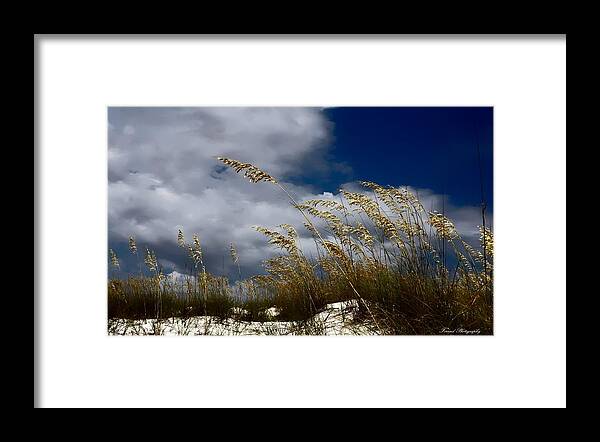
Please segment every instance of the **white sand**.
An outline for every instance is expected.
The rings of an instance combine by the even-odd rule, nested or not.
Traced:
[[[309,322],[288,322],[282,321],[252,322],[229,318],[224,320],[209,316],[198,316],[187,318],[171,318],[160,320],[151,319],[147,320],[110,319],[108,323],[108,335],[307,335],[362,335],[377,334],[377,330],[369,326],[364,321],[358,324],[353,321],[358,305],[356,301],[347,301],[327,305],[326,309],[313,317]],[[269,318],[276,318],[280,312],[277,308],[271,307],[265,312]]]

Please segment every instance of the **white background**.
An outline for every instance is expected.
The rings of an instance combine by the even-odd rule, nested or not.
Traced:
[[[302,406],[343,407],[566,407],[566,38],[518,39],[485,38],[297,39],[142,39],[60,38],[37,36],[40,179],[40,279],[40,360],[39,406],[194,407]],[[496,241],[495,270],[495,336],[484,337],[108,337],[106,330],[107,199],[107,105],[188,105],[305,105],[324,106],[367,105],[494,105],[495,142],[494,224]]]

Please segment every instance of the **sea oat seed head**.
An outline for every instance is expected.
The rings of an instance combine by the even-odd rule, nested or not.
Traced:
[[[119,260],[116,254],[112,248],[108,250],[110,251],[109,252],[111,261],[111,265],[116,268],[120,268],[119,261]]]
[[[231,159],[222,157],[217,157],[218,160],[222,162],[226,165],[232,168],[238,173],[241,171],[244,171],[244,176],[249,179],[250,183],[257,183],[261,181],[271,182],[272,183],[277,184],[277,181],[271,176],[265,172],[253,165],[249,163],[243,163],[236,160]]]
[[[237,251],[233,243],[230,243],[230,253],[233,263],[237,263],[239,261],[239,257],[238,256]]]
[[[132,254],[137,254],[137,246],[135,240],[133,236],[130,236],[129,239],[129,248]]]
[[[146,252],[144,260],[145,264],[146,264],[150,271],[154,271],[154,272],[158,271],[158,262],[155,253],[147,248],[146,247]]]

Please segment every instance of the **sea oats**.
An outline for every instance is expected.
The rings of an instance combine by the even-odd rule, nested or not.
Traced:
[[[480,242],[482,247],[485,251],[488,258],[492,258],[494,250],[494,242],[493,233],[490,228],[485,228],[478,226],[480,233]]]
[[[467,258],[464,254],[458,251],[456,251],[456,255],[459,263],[463,268],[466,273],[471,273],[474,271],[471,264]]]
[[[237,263],[238,263],[239,259],[236,248],[235,247],[233,243],[230,243],[230,255],[234,264]]]
[[[352,233],[356,235],[360,240],[364,244],[368,247],[372,247],[374,242],[374,238],[366,227],[361,223],[357,223],[352,229]]]
[[[432,257],[434,262],[438,265],[442,265],[441,259],[437,251],[426,238],[421,238],[420,241],[420,246],[421,250]]]
[[[399,216],[403,215],[407,208],[407,206],[399,202],[394,198],[394,194],[392,192],[393,188],[389,187],[384,187],[372,182],[362,181],[360,184],[372,190],[379,199],[395,214]]]
[[[129,245],[129,250],[130,250],[132,254],[137,254],[137,247],[136,242],[133,236],[130,236],[128,241]]]
[[[287,251],[291,254],[297,254],[298,252],[296,242],[294,237],[286,236],[276,231],[272,230],[259,226],[253,226],[254,229],[263,234],[269,238],[269,243]]]
[[[484,262],[483,255],[482,251],[477,250],[469,244],[466,241],[462,240],[462,244],[468,255],[471,259],[473,262],[482,263]]]
[[[420,225],[416,224],[417,223],[412,223],[403,218],[394,222],[402,232],[408,237],[421,236],[424,232]]]
[[[343,244],[349,248],[354,254],[363,256],[362,257],[362,258],[366,258],[366,254],[362,246],[350,240],[342,242],[342,244]]]
[[[194,234],[192,238],[193,242],[192,246],[187,246],[190,257],[194,263],[196,267],[200,264],[202,264],[202,250],[199,238],[197,234]]]
[[[308,231],[314,236],[317,237],[317,233],[316,229],[311,223],[305,222],[303,224]]]
[[[324,220],[331,224],[341,223],[341,220],[330,211],[325,211],[317,209],[309,205],[302,204],[296,206],[296,208],[304,210],[313,216]]]
[[[458,236],[454,225],[447,217],[440,213],[436,212],[429,212],[429,222],[431,226],[435,228],[439,236],[443,239],[450,239],[448,240],[456,239]]]
[[[295,208],[297,208],[308,223],[312,225],[312,230],[316,235],[328,254],[332,255],[337,252],[330,249],[330,245],[323,237],[307,216],[304,209],[288,191],[274,178],[270,175],[249,163],[244,163],[227,158],[219,157],[217,159],[226,165],[233,168],[237,173],[244,171],[244,175],[253,183],[264,181],[270,182],[276,184],[287,196]],[[258,228],[259,231],[270,237],[269,242],[289,251],[289,253],[294,255],[299,264],[306,263],[306,259],[300,259],[300,254],[294,240],[284,236],[278,232],[270,231],[264,228]],[[354,293],[362,303],[370,315],[378,330],[382,333],[382,330],[368,305],[357,290],[347,272],[337,260],[335,260],[342,274]],[[375,203],[378,212],[379,206]],[[393,223],[389,222],[393,228]],[[379,221],[384,223],[384,220]]]
[[[331,241],[325,241],[325,244],[332,255],[337,259],[345,264],[349,264],[349,259],[348,257],[342,248],[337,244]]]
[[[297,261],[290,256],[280,256],[271,258],[264,261],[265,268],[273,280],[281,282],[286,282],[295,280],[298,274],[297,267]]]
[[[342,212],[346,212],[346,209],[344,205],[333,200],[315,199],[307,200],[302,202],[302,206],[311,206],[317,208],[318,206],[322,206],[330,209]]]
[[[202,250],[200,246],[199,241],[194,241],[194,245],[189,245],[187,246],[189,255],[192,260],[193,261],[196,268],[198,267],[198,264],[202,264]]]
[[[291,225],[289,224],[282,224],[277,227],[279,227],[285,230],[286,230],[288,237],[294,240],[295,240],[299,237],[298,236],[296,229]]]
[[[492,229],[480,228],[480,241],[485,253],[463,241],[452,222],[442,214],[424,212],[418,198],[405,188],[395,188],[366,181],[360,183],[370,191],[358,192],[341,191],[340,202],[325,198],[306,200],[300,204],[272,177],[251,165],[221,158],[224,163],[247,176],[251,182],[265,181],[274,183],[287,194],[293,206],[301,212],[305,226],[315,240],[316,256],[307,258],[299,247],[299,235],[292,224],[281,224],[276,228],[254,227],[266,236],[270,244],[283,250],[282,255],[262,261],[267,274],[242,280],[238,252],[233,242],[228,246],[232,261],[238,266],[239,281],[229,286],[225,277],[217,277],[206,272],[199,236],[194,234],[187,245],[181,228],[177,233],[177,244],[188,250],[197,272],[180,286],[187,296],[171,293],[175,283],[161,284],[163,275],[154,252],[146,249],[144,261],[152,273],[151,279],[144,275],[140,267],[140,277],[131,277],[119,284],[109,281],[109,315],[120,314],[160,318],[175,317],[183,312],[188,316],[219,317],[233,305],[245,307],[253,318],[267,306],[281,307],[286,323],[309,324],[298,326],[299,333],[315,333],[315,325],[332,304],[351,299],[359,306],[357,324],[367,324],[367,333],[395,333],[436,334],[446,324],[474,329],[480,327],[488,333],[491,329],[491,302],[493,242]],[[135,238],[129,237],[129,249],[134,254],[138,253]],[[110,263],[119,265],[115,252],[110,248]],[[431,244],[440,244],[445,249],[439,253]],[[239,327],[251,318],[245,318],[234,326]],[[453,260],[447,260],[447,252],[454,253]],[[199,333],[210,334],[208,327]],[[115,310],[115,303],[122,306]],[[450,241],[435,241],[442,238]]]
[[[415,195],[406,188],[395,188],[390,186],[387,189],[391,196],[399,203],[402,208],[408,209],[412,209],[417,212],[425,212],[421,202],[419,200],[416,195]]]
[[[146,265],[150,271],[157,272],[158,270],[158,262],[155,253],[147,248],[146,247],[146,251],[144,261]]]
[[[371,200],[368,196],[358,193],[342,190],[342,194],[351,206],[355,206],[357,211],[365,213],[377,227],[381,229],[385,233],[386,237],[395,243],[400,247],[404,247],[403,241],[399,234],[396,226],[388,217],[383,214],[379,205],[376,201]]]
[[[201,248],[199,237],[197,234],[194,234],[192,238],[193,240],[194,247],[198,249],[202,249]]]
[[[217,157],[218,160],[222,162],[226,165],[232,168],[238,173],[244,170],[244,176],[249,179],[250,183],[257,183],[261,181],[271,182],[272,183],[277,184],[277,181],[271,176],[257,167],[249,163],[245,163],[235,160],[227,158],[221,157]]]
[[[108,250],[109,251],[111,263],[112,266],[118,269],[120,268],[119,260],[116,254],[112,248]]]
[[[330,257],[326,257],[325,258],[321,258],[318,262],[321,268],[328,274],[330,278],[334,279],[341,276],[339,265],[335,259]]]
[[[342,220],[331,212],[317,209],[310,205],[305,204],[297,206],[300,209],[306,210],[306,212],[315,217],[325,220],[327,224],[333,233],[339,240],[342,245],[351,249],[356,249],[357,245],[352,242],[350,235],[353,231],[353,227],[343,223]],[[309,228],[312,234],[314,229]]]

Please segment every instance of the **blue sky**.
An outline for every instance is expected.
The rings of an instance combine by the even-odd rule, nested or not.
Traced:
[[[243,277],[261,273],[261,260],[277,254],[251,226],[273,227],[283,223],[295,225],[302,231],[302,219],[276,189],[267,183],[251,184],[216,161],[215,156],[225,156],[252,163],[277,177],[300,200],[337,194],[342,187],[355,186],[358,180],[374,181],[384,185],[409,186],[418,191],[427,208],[441,210],[442,198],[446,212],[466,238],[475,237],[479,223],[481,194],[477,150],[479,140],[485,198],[488,205],[488,222],[492,223],[493,197],[493,113],[492,108],[390,108],[156,108],[114,107],[108,109],[109,246],[118,252],[123,272],[135,271],[136,264],[127,251],[127,237],[135,236],[141,249],[147,246],[155,251],[166,272],[186,270],[186,255],[175,243],[177,231],[181,227],[189,240],[194,232],[201,237],[208,271],[233,277],[238,271],[228,258],[229,244],[233,242],[238,250]]]
[[[449,195],[455,204],[477,204],[481,202],[480,179],[477,151],[477,140],[480,148],[485,198],[488,202],[488,207],[492,208],[493,174],[493,109],[488,107],[467,108],[445,107],[432,108],[424,107],[405,107],[401,108],[329,108],[324,112],[334,124],[333,152],[352,167],[354,179],[368,179],[382,184],[411,186],[430,189],[437,193]]]

